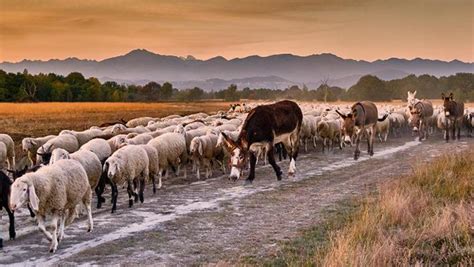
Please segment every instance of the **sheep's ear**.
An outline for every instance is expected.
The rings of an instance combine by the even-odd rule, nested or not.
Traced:
[[[201,155],[202,157],[203,153],[203,147],[202,142],[198,142],[198,149],[199,155]]]
[[[39,209],[39,199],[36,194],[34,186],[31,184],[29,185],[28,186],[29,204],[33,211],[37,212]]]

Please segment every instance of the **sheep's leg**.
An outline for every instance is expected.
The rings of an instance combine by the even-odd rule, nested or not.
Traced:
[[[52,253],[53,253],[57,250],[58,244],[57,229],[58,231],[58,221],[59,217],[58,214],[54,213],[55,214],[52,214],[51,222],[52,234],[52,240],[49,252]]]
[[[45,218],[45,216],[43,215],[39,215],[37,216],[38,226],[39,230],[44,234],[49,241],[52,241],[52,237],[51,233],[50,233],[46,230],[44,222]]]
[[[138,194],[139,181],[140,182],[136,177],[133,181],[133,187],[132,194],[134,197],[134,202],[138,202],[139,195]]]
[[[76,214],[76,209],[74,208],[72,208],[68,210],[68,213],[66,218],[65,225],[67,226],[71,224],[75,218]]]
[[[87,232],[91,232],[93,229],[93,223],[91,207],[91,203],[89,203],[85,205],[86,207],[87,212],[88,216],[88,228]]]
[[[142,176],[142,179],[140,181],[139,198],[140,202],[143,203],[144,201],[144,197],[145,181],[146,180],[145,177],[147,176]]]
[[[59,224],[58,236],[57,238],[59,243],[63,238],[64,236],[64,232],[66,217],[66,212],[68,211],[64,211],[60,217],[59,220]]]
[[[102,195],[105,189],[106,180],[107,178],[105,173],[103,173],[100,178],[97,186],[95,189],[96,194],[98,199],[97,206],[97,208],[101,208],[102,203],[106,202],[105,201],[105,199]]]
[[[112,184],[112,209],[111,213],[114,213],[116,210],[116,206],[118,194],[118,190],[116,184]]]
[[[196,176],[199,181],[200,179],[200,162],[197,160],[194,161],[195,166]]]
[[[87,232],[91,232],[93,229],[93,224],[91,206],[91,204],[92,194],[90,190],[89,192],[85,194],[82,200],[83,205],[86,209],[86,210],[88,217],[88,228]]]
[[[206,179],[208,179],[211,175],[212,171],[211,167],[211,163],[209,159],[205,159],[206,175]]]
[[[184,172],[183,177],[185,180],[187,177],[187,169],[185,164],[183,167]],[[178,164],[179,168],[181,165],[182,164],[178,163],[179,165]]]
[[[15,226],[15,221],[14,214],[6,204],[5,207],[9,217],[9,236],[10,240],[11,240],[15,239],[16,235]]]
[[[157,193],[156,192],[156,174],[152,174],[151,177],[152,182],[153,186],[153,194]],[[160,181],[161,183],[161,178]]]
[[[132,181],[128,181],[127,192],[128,192],[129,200],[129,207],[130,209],[133,205],[133,198],[132,198],[134,193],[133,190],[132,185]]]

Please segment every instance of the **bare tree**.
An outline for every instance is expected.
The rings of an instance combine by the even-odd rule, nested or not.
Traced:
[[[30,100],[34,100],[37,90],[36,84],[33,82],[25,82],[22,84],[22,88],[24,92]]]
[[[324,102],[327,103],[327,98],[329,91],[328,92],[329,87],[328,84],[329,78],[325,77],[324,79],[320,80],[322,87],[323,85],[324,91]]]

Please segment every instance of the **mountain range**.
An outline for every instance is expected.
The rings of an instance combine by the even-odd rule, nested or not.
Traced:
[[[243,58],[226,59],[220,56],[204,60],[197,59],[191,56],[182,57],[156,54],[143,49],[135,49],[126,54],[98,61],[69,58],[63,60],[53,59],[45,61],[35,60],[25,60],[18,62],[6,62],[0,63],[0,68],[8,72],[20,72],[26,69],[31,73],[55,73],[65,75],[75,71],[80,72],[87,77],[96,77],[103,82],[112,80],[121,83],[132,84],[144,84],[150,81],[162,82],[169,81],[178,89],[191,88],[196,86],[206,90],[213,90],[222,89],[233,83],[240,87],[282,89],[292,85],[305,85],[310,88],[318,87],[322,80],[327,80],[329,85],[347,88],[356,83],[361,76],[371,74],[385,80],[401,78],[411,74],[419,75],[426,74],[437,76],[446,76],[461,72],[474,72],[474,63],[468,63],[455,60],[449,62],[417,58],[412,60],[395,58],[371,61],[344,59],[332,54],[325,53],[306,56],[300,56],[289,54],[281,54],[262,57],[254,55]]]

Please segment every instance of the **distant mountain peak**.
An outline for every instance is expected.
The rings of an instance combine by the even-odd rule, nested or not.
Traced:
[[[458,60],[446,61],[416,58],[412,59],[404,59],[396,58],[382,59],[370,62],[361,60],[345,59],[331,53],[323,53],[304,56],[289,54],[280,54],[264,56],[252,55],[241,58],[226,59],[220,55],[206,60],[197,59],[191,55],[184,57],[169,55],[161,55],[145,49],[134,49],[125,54],[98,61],[92,60],[84,60],[73,57],[65,59],[52,59],[47,61],[29,60],[13,63],[4,62],[0,64],[0,68],[8,72],[22,72],[25,68],[31,73],[52,73],[67,75],[72,72],[80,72],[86,77],[105,77],[123,82],[128,81],[133,84],[139,81],[171,81],[179,88],[190,88],[201,85],[206,89],[218,89],[230,83],[239,84],[239,88],[248,87],[281,89],[293,84],[305,84],[309,87],[319,86],[320,81],[328,78],[333,86],[350,87],[363,75],[374,74],[383,79],[401,78],[409,74],[420,75],[427,74],[437,76],[446,76],[461,72],[474,73],[474,64],[462,62]]]
[[[158,55],[148,50],[144,49],[136,49],[132,50],[124,55],[127,56],[147,56],[151,55],[155,56]]]

